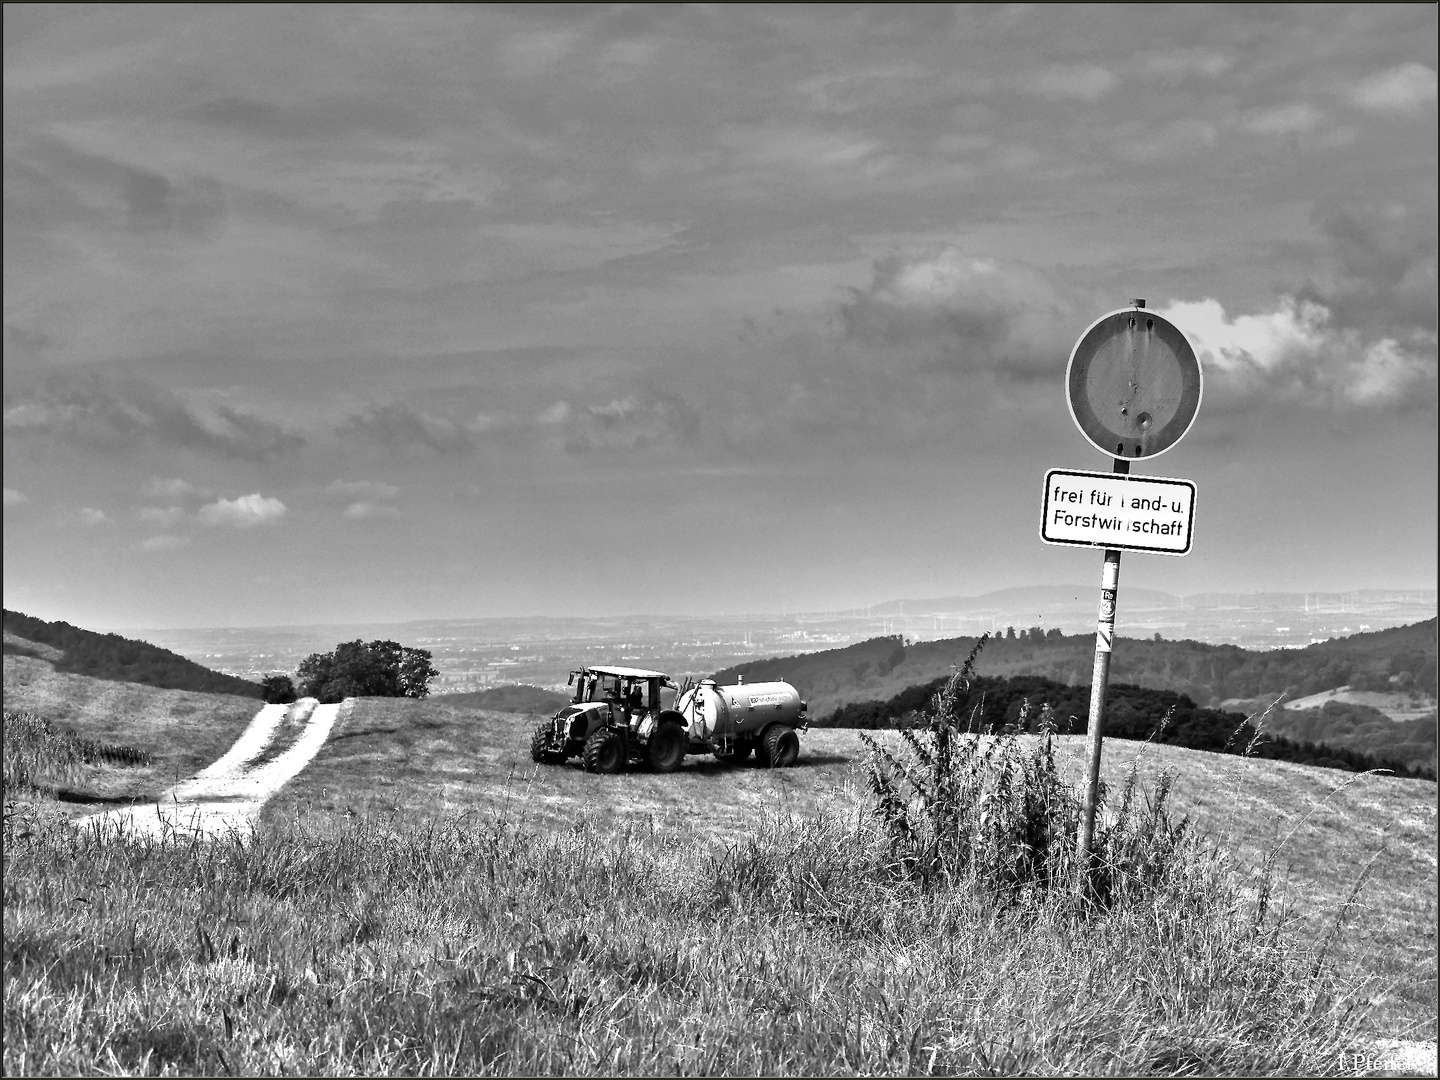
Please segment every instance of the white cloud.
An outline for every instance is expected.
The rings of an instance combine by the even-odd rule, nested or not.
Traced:
[[[1140,125],[1132,125],[1122,128],[1113,142],[1114,152],[1121,159],[1139,163],[1162,162],[1188,156],[1206,149],[1216,143],[1217,127],[1209,121],[1188,118],[1174,121],[1158,129]]]
[[[76,518],[81,524],[90,527],[102,525],[111,523],[111,519],[104,511],[89,507],[85,507],[76,512]]]
[[[137,510],[138,519],[147,524],[162,528],[167,528],[173,526],[184,518],[184,510],[177,506],[169,507],[142,507]]]
[[[394,507],[378,502],[363,500],[352,503],[345,509],[343,516],[348,519],[357,520],[369,518],[400,518],[400,512]]]
[[[571,407],[567,401],[559,400],[550,405],[535,418],[539,424],[560,424],[566,422],[570,417],[572,412]]]
[[[186,537],[165,534],[161,534],[142,541],[139,545],[140,550],[151,552],[160,552],[174,550],[188,546],[191,541]]]
[[[1157,310],[1182,330],[1195,348],[1204,370],[1207,401],[1238,407],[1290,402],[1311,406],[1404,408],[1433,400],[1437,375],[1433,337],[1423,353],[1407,349],[1392,337],[1366,343],[1357,330],[1332,326],[1332,311],[1322,304],[1285,297],[1275,311],[1229,317],[1220,303],[1212,298],[1196,302],[1174,302]]]
[[[1117,79],[1106,69],[1096,65],[1083,65],[1067,66],[1060,65],[1050,67],[1039,73],[1028,88],[1042,96],[1054,99],[1074,99],[1092,102],[1099,100],[1116,85]]]
[[[1361,108],[1377,112],[1414,113],[1437,99],[1437,75],[1434,69],[1416,62],[1409,62],[1368,77],[1356,85],[1350,99]]]
[[[3,490],[3,506],[9,507],[21,504],[28,501],[28,497],[16,489],[5,487]]]
[[[257,492],[230,500],[220,499],[201,508],[198,516],[209,525],[233,525],[239,527],[250,527],[275,521],[286,513],[286,506],[279,499],[263,496]]]

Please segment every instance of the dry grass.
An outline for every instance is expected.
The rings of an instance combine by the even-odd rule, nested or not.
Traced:
[[[123,743],[148,752],[150,764],[119,768],[101,763],[83,764],[55,789],[55,811],[64,816],[81,816],[109,806],[151,801],[180,779],[186,778],[223,755],[252,719],[261,704],[254,698],[164,689],[56,672],[50,662],[33,657],[4,655],[3,695],[6,711],[31,713],[60,730],[101,743]]]
[[[253,840],[196,845],[79,835],[6,813],[4,1066],[7,1073],[118,1073],[816,1074],[1343,1075],[1366,1034],[1435,1037],[1435,783],[1362,776],[1118,741],[1107,744],[1103,776],[1118,788],[1137,754],[1142,777],[1175,768],[1171,804],[1214,840],[1212,854],[1196,856],[1189,888],[1144,902],[1132,897],[1097,923],[1043,907],[1019,924],[967,889],[926,888],[893,873],[864,791],[860,732],[811,731],[796,769],[771,771],[690,758],[678,773],[593,776],[571,766],[534,766],[527,751],[533,719],[446,706],[445,701],[361,700],[309,767],[268,805]],[[155,691],[141,687],[139,717],[111,714],[105,738],[137,745],[184,736]],[[1256,932],[1256,867],[1278,846],[1276,908]],[[1340,935],[1328,934],[1374,850],[1382,850]],[[1078,776],[1083,738],[1058,739],[1061,769]],[[254,713],[250,700],[209,758],[219,757]],[[197,707],[230,699],[181,694]]]
[[[790,770],[734,769],[707,758],[690,758],[673,774],[634,772],[615,777],[587,774],[573,761],[564,766],[537,766],[528,757],[533,718],[452,708],[441,700],[362,700],[308,768],[265,807],[261,823],[296,822],[310,828],[334,818],[371,817],[402,827],[420,827],[440,816],[465,813],[498,817],[544,834],[584,823],[605,835],[652,828],[713,848],[745,838],[765,816],[779,811],[801,817],[829,811],[844,813],[866,803],[862,732],[814,729],[803,738],[800,765]],[[1370,1027],[1384,1035],[1436,1037],[1436,783],[1365,775],[1113,739],[1106,744],[1101,777],[1117,792],[1137,761],[1142,776],[1173,768],[1172,810],[1190,816],[1193,827],[1256,872],[1277,846],[1275,901],[1315,946],[1326,936],[1368,861],[1376,859],[1342,937],[1331,949],[1350,977],[1375,976],[1369,995]],[[1058,735],[1056,756],[1063,773],[1080,776],[1085,738]],[[877,732],[881,744],[899,752],[899,732]]]

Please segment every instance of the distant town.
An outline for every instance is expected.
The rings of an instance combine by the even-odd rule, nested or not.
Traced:
[[[422,621],[404,623],[165,630],[131,628],[119,632],[174,651],[215,670],[255,680],[272,673],[291,673],[309,653],[332,649],[339,641],[387,639],[431,651],[439,675],[432,694],[468,692],[516,683],[561,689],[570,671],[584,664],[608,662],[660,669],[676,677],[701,676],[747,660],[822,651],[879,636],[901,636],[907,641],[940,640],[1038,628],[1072,634],[1092,633],[1097,589],[1050,586],[1006,590],[982,596],[925,601],[894,601],[869,608],[835,612],[684,617],[641,615],[606,619],[528,618]],[[1435,590],[1292,594],[1212,594],[1183,598],[1139,588],[1128,597],[1122,588],[1117,623],[1120,637],[1183,639],[1255,649],[1296,648],[1327,639],[1423,621],[1436,615]]]

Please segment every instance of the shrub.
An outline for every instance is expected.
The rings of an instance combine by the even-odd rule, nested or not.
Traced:
[[[288,704],[297,701],[297,691],[291,679],[285,675],[271,675],[265,677],[262,682],[263,700],[268,704]]]

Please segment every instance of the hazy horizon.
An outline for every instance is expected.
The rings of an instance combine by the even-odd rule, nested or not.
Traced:
[[[1134,472],[1196,483],[1194,550],[1184,557],[1126,554],[1120,587],[1171,594],[1435,589],[1437,577],[1437,8],[1414,5],[1104,7],[19,6],[4,6],[4,606],[90,628],[334,625],[470,618],[848,609],[1058,581],[1099,592],[1100,553],[1043,545],[1037,532],[1048,469],[1109,470],[1067,413],[1063,374],[1073,342],[1099,316],[1141,296],[1188,335],[1204,367],[1204,401],[1186,439]]]

